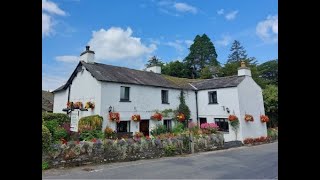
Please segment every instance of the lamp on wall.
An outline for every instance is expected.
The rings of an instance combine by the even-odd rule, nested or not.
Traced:
[[[230,113],[230,111],[228,107],[226,109],[227,113]]]
[[[112,106],[109,106],[109,114],[112,110]]]

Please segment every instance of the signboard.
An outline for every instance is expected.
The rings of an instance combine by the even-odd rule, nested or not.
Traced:
[[[78,132],[78,126],[79,118],[77,110],[76,112],[71,112],[71,118],[70,131],[77,132]]]

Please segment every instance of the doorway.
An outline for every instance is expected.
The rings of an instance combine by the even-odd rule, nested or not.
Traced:
[[[140,123],[139,131],[143,133],[145,137],[146,136],[149,136],[149,120],[141,120]]]
[[[207,123],[207,118],[200,118],[200,126],[201,128],[201,124]]]

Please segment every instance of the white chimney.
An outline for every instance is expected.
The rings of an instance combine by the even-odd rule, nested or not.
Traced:
[[[238,76],[250,76],[251,78],[251,72],[250,68],[246,67],[245,62],[243,61],[241,61],[241,67],[238,68]]]
[[[95,55],[94,51],[89,50],[90,46],[86,46],[86,51],[82,52],[80,55],[80,61],[83,61],[87,63],[94,63],[94,53]]]
[[[153,72],[156,73],[161,74],[161,66],[152,66],[147,68],[146,67],[145,71]]]

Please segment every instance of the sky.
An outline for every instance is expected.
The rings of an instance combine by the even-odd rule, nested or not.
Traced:
[[[232,0],[112,0],[105,1],[99,0],[42,0],[42,89],[51,91],[63,85],[70,76],[79,61],[80,54],[85,50],[85,46],[89,45],[91,50],[95,51],[96,62],[142,70],[150,57],[154,55],[166,62],[177,60],[181,61],[188,55],[190,46],[196,35],[207,34],[215,46],[219,63],[225,64],[233,41],[238,40],[245,49],[249,57],[255,57],[259,63],[278,58],[278,0],[246,0],[240,1]]]

